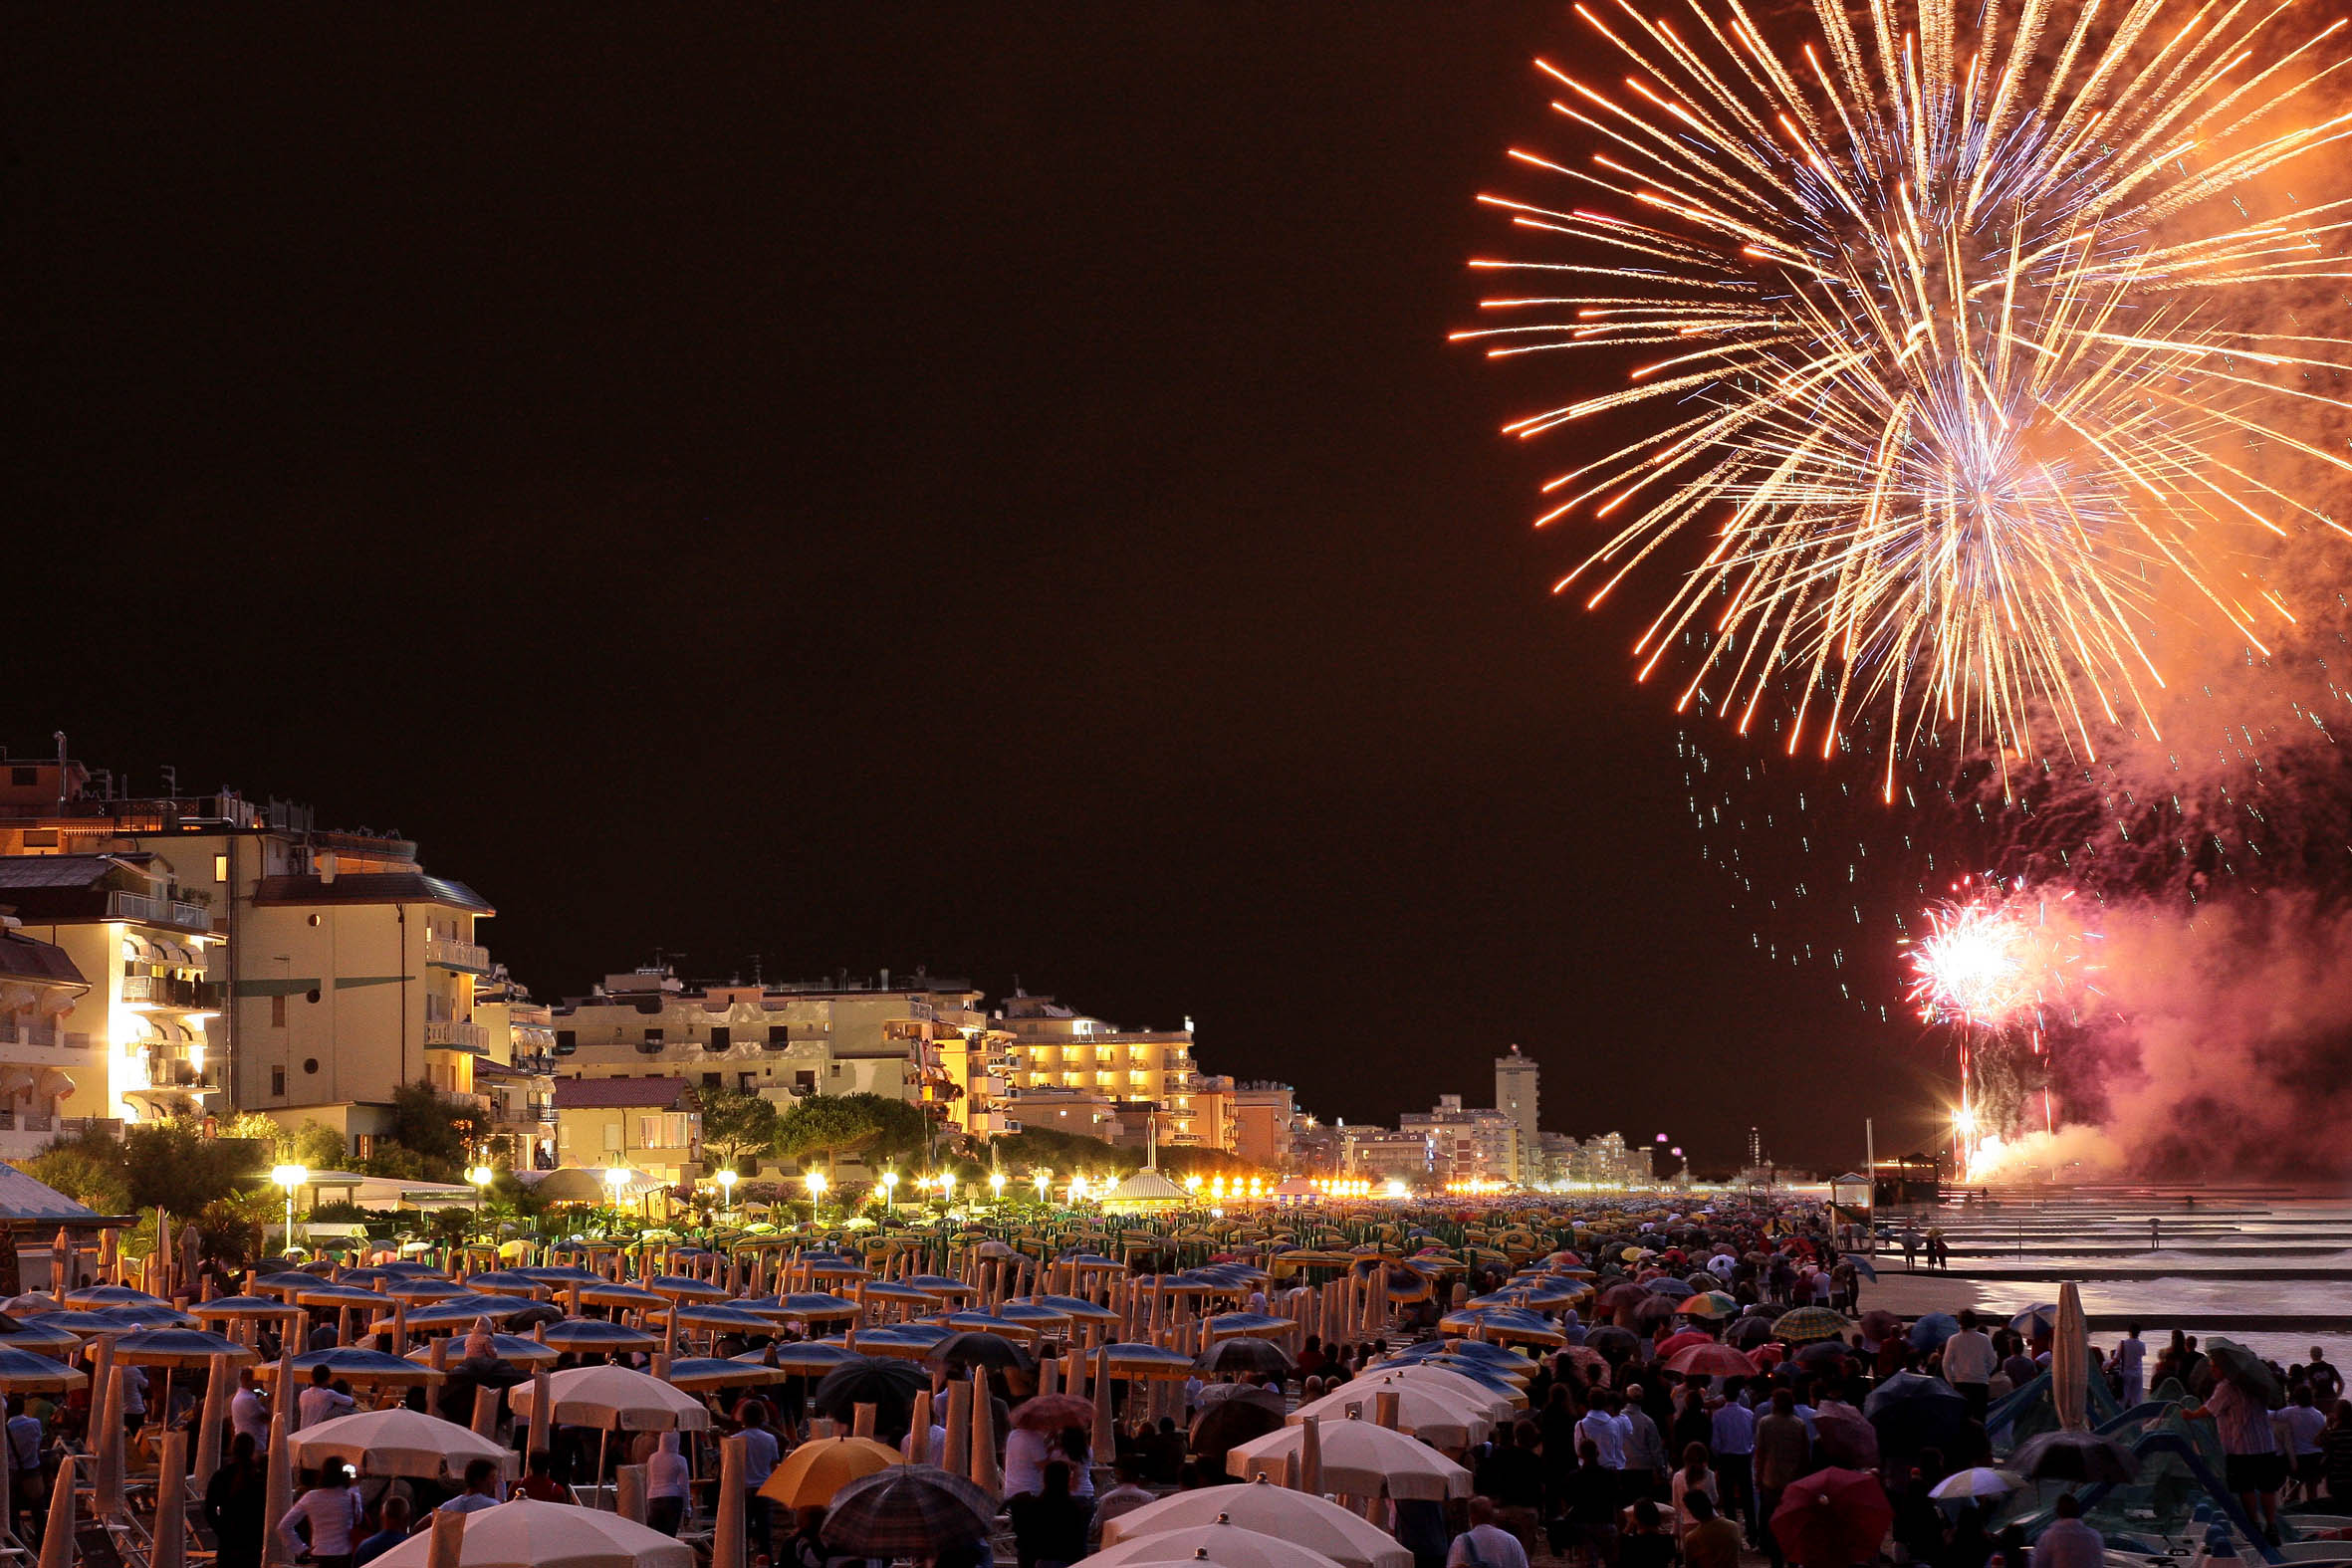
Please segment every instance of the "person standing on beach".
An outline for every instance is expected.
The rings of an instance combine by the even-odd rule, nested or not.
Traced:
[[[2141,1326],[2137,1323],[2128,1324],[2126,1337],[2116,1346],[2113,1362],[2119,1378],[2119,1402],[2126,1411],[2143,1401],[2146,1347],[2141,1337]]]
[[[2313,1345],[2309,1351],[2309,1358],[2304,1368],[2305,1380],[2311,1388],[2318,1406],[2324,1411],[2332,1409],[2336,1401],[2342,1397],[2344,1385],[2341,1375],[2325,1358],[2323,1346]]]
[[[1964,1398],[1971,1419],[1983,1422],[1989,1408],[1989,1384],[1998,1363],[1993,1340],[1980,1329],[1978,1316],[1973,1309],[1964,1309],[1959,1315],[1960,1331],[1947,1340],[1942,1350],[1944,1379]]]

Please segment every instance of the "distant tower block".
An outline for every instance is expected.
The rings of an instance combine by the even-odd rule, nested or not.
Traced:
[[[1520,1046],[1514,1043],[1508,1054],[1495,1058],[1495,1108],[1509,1115],[1518,1131],[1511,1180],[1530,1184],[1540,1178],[1541,1148],[1538,1121],[1539,1064],[1522,1054]]]

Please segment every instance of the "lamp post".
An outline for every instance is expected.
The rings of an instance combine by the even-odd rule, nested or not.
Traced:
[[[1001,1171],[992,1173],[989,1179],[989,1184],[992,1190],[992,1203],[1001,1203],[1006,1183],[1006,1178]]]
[[[714,1177],[722,1191],[722,1215],[731,1209],[732,1191],[740,1175],[732,1165],[721,1167]]]
[[[1035,1173],[1035,1186],[1039,1203],[1044,1204],[1048,1199],[1050,1185],[1053,1173],[1050,1169],[1042,1168]]]
[[[633,1178],[634,1172],[626,1166],[606,1167],[603,1179],[607,1187],[611,1208],[617,1212],[621,1206],[623,1190]]]
[[[943,1207],[952,1207],[955,1178],[953,1172],[942,1172],[939,1178]]]
[[[485,1191],[495,1178],[495,1171],[484,1165],[476,1165],[468,1170],[467,1179],[476,1191],[474,1203],[477,1225],[480,1230]]]
[[[273,1183],[284,1189],[286,1194],[286,1219],[285,1223],[286,1246],[290,1250],[295,1246],[294,1219],[294,1201],[296,1192],[308,1179],[310,1173],[306,1167],[298,1164],[282,1164],[272,1167],[271,1178]]]
[[[805,1174],[804,1180],[812,1205],[812,1225],[817,1224],[823,1197],[828,1185],[827,1179],[822,1171],[811,1170]]]
[[[881,1185],[885,1194],[886,1212],[894,1213],[894,1199],[895,1189],[899,1182],[899,1177],[893,1168],[885,1171],[881,1179]]]

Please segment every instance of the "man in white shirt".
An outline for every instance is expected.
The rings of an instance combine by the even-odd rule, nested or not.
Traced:
[[[353,1398],[332,1387],[332,1373],[323,1365],[312,1368],[312,1385],[303,1390],[297,1403],[301,1429],[308,1431],[324,1422],[353,1412],[356,1407]]]
[[[1452,1542],[1446,1561],[1448,1568],[1529,1568],[1525,1549],[1516,1537],[1496,1524],[1496,1505],[1493,1499],[1478,1494],[1469,1500],[1470,1528]]]
[[[1997,1353],[1990,1337],[1981,1330],[1978,1317],[1973,1310],[1965,1310],[1959,1315],[1960,1331],[1945,1342],[1942,1350],[1944,1378],[1963,1398],[1971,1417],[1982,1422],[1989,1408],[1989,1384],[1998,1364]]]
[[[441,1504],[438,1512],[463,1514],[496,1506],[499,1500],[496,1494],[499,1480],[499,1462],[487,1457],[476,1457],[468,1462],[464,1472],[465,1491]]]
[[[252,1437],[258,1452],[268,1453],[271,1418],[267,1400],[259,1388],[252,1367],[244,1367],[239,1371],[239,1387],[230,1402],[230,1417],[234,1433]]]
[[[2144,1396],[2144,1387],[2146,1346],[2141,1337],[2140,1324],[2129,1325],[2126,1337],[2115,1347],[2114,1360],[2121,1386],[2119,1398],[2124,1409],[2128,1410],[2141,1403]]]
[[[1606,1390],[1594,1391],[1589,1409],[1576,1428],[1580,1442],[1591,1442],[1599,1450],[1601,1467],[1619,1472],[1625,1468],[1626,1442],[1631,1435],[1629,1422],[1616,1412],[1617,1397]]]
[[[2289,1482],[2287,1500],[2292,1503],[2298,1495],[2306,1502],[2318,1499],[2324,1456],[2318,1438],[2328,1419],[2316,1406],[2316,1393],[2307,1383],[2296,1386],[2292,1402],[2273,1416],[2287,1459]]]

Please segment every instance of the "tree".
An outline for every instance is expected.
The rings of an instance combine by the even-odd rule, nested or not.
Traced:
[[[842,1097],[845,1102],[859,1108],[872,1119],[877,1131],[860,1155],[868,1167],[878,1164],[916,1165],[927,1163],[935,1130],[934,1124],[919,1104],[867,1092]]]
[[[387,1136],[376,1138],[369,1156],[364,1162],[364,1174],[374,1177],[406,1181],[429,1181],[438,1179],[432,1174],[434,1167],[419,1152]]]
[[[722,1165],[747,1175],[756,1173],[760,1158],[774,1152],[781,1120],[775,1103],[757,1093],[723,1088],[702,1092],[702,1143],[705,1151]]]
[[[261,1112],[243,1112],[234,1117],[223,1130],[222,1137],[262,1142],[270,1149],[272,1164],[297,1164],[312,1170],[344,1170],[351,1157],[349,1145],[342,1132],[308,1119],[298,1128],[290,1128]]]
[[[120,1215],[128,1210],[128,1186],[117,1147],[98,1154],[76,1142],[59,1143],[35,1157],[11,1163],[67,1197],[105,1215]]]
[[[203,1137],[200,1124],[191,1118],[174,1118],[125,1128],[120,1144],[129,1202],[134,1211],[161,1207],[176,1215],[192,1215],[212,1203],[228,1197],[260,1174],[245,1168],[250,1156],[242,1144]]]
[[[840,1096],[811,1095],[798,1100],[780,1119],[773,1146],[780,1156],[797,1164],[820,1156],[828,1171],[836,1161],[861,1152],[882,1137],[883,1127],[866,1103],[879,1097],[868,1095]]]
[[[390,1107],[390,1125],[383,1137],[416,1154],[421,1164],[414,1178],[452,1182],[462,1179],[471,1143],[482,1131],[478,1113],[443,1096],[428,1082],[396,1085]]]

